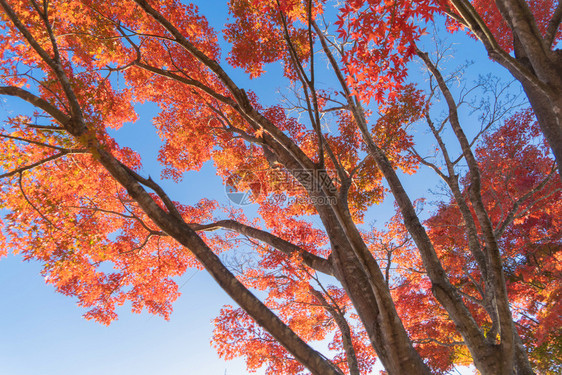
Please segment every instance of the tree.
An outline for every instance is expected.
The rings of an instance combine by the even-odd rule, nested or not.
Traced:
[[[504,0],[489,1],[483,0],[426,0],[413,2],[403,1],[388,2],[359,0],[346,4],[340,23],[341,31],[348,33],[358,42],[354,47],[349,59],[359,64],[369,77],[381,75],[384,80],[389,79],[388,74],[392,75],[403,70],[403,65],[394,63],[394,66],[380,66],[369,64],[369,60],[385,54],[394,47],[389,42],[396,44],[404,57],[415,55],[414,44],[423,30],[419,24],[415,22],[416,16],[426,20],[439,13],[448,16],[451,30],[462,28],[483,43],[489,57],[507,69],[522,85],[541,127],[542,132],[549,143],[557,161],[559,173],[562,177],[562,99],[562,83],[559,73],[562,69],[561,49],[557,48],[561,37],[560,24],[562,17],[562,6],[559,1],[549,0],[538,1]],[[371,49],[373,43],[379,47]]]
[[[549,158],[544,159],[549,146],[528,142],[539,134],[539,129],[529,110],[515,114],[493,132],[484,136],[482,143],[475,150],[482,173],[483,189],[482,197],[494,227],[502,251],[508,292],[514,318],[522,339],[531,351],[530,358],[537,370],[554,374],[560,367],[559,345],[549,338],[559,337],[559,305],[560,285],[557,281],[561,271],[559,267],[560,237],[558,221],[560,205],[560,184],[552,178],[553,166]],[[393,280],[397,306],[406,323],[413,340],[423,343],[419,351],[426,351],[436,367],[444,371],[449,369],[453,362],[464,363],[467,354],[462,350],[462,339],[431,295],[430,285],[426,281],[422,263],[398,215],[389,224],[386,237],[379,235],[370,240],[376,252],[392,250],[392,256],[386,256],[388,268],[392,267],[398,272]],[[425,222],[434,245],[454,284],[465,298],[470,309],[491,336],[496,329],[494,321],[487,321],[485,289],[482,285],[482,278],[470,256],[460,204],[452,197],[449,202],[443,202],[435,214]],[[542,171],[527,166],[541,159]],[[469,206],[468,190],[461,193]],[[550,183],[547,194],[539,192]],[[461,178],[466,189],[468,175]],[[530,313],[536,308],[542,311],[538,314]],[[499,143],[504,145],[500,148],[495,147]],[[536,186],[531,191],[528,186]]]
[[[465,349],[465,354],[482,374],[533,374],[527,351],[536,343],[550,345],[552,330],[519,332],[510,305],[512,298],[506,276],[505,255],[519,248],[502,242],[504,233],[513,230],[524,215],[536,215],[540,205],[559,197],[559,181],[551,178],[548,156],[544,152],[529,165],[531,176],[514,172],[518,190],[505,198],[509,214],[499,218],[489,200],[495,177],[487,174],[495,154],[480,156],[461,126],[456,101],[438,67],[427,54],[391,34],[397,49],[371,56],[388,74],[371,86],[363,84],[370,73],[348,55],[348,34],[332,37],[323,19],[324,3],[277,1],[232,1],[233,22],[224,31],[233,48],[226,62],[256,77],[263,73],[264,63],[282,63],[286,80],[295,89],[292,110],[302,110],[308,121],[298,122],[282,105],[264,106],[256,95],[239,87],[221,64],[217,36],[194,6],[172,1],[90,2],[0,2],[4,27],[1,94],[22,99],[36,108],[34,115],[11,117],[2,133],[2,208],[9,209],[3,234],[14,249],[44,263],[47,280],[63,293],[77,297],[81,305],[90,309],[85,316],[107,324],[115,317],[115,307],[131,300],[134,311],[146,310],[167,317],[178,292],[172,278],[190,267],[204,267],[241,308],[225,307],[216,323],[215,345],[224,357],[247,355],[249,369],[266,363],[272,373],[298,373],[305,368],[315,374],[367,373],[376,355],[389,374],[437,374],[459,361],[433,361],[440,353],[417,339],[402,298],[410,297],[421,310],[439,307],[441,332],[426,331],[438,342],[443,332],[453,332]],[[191,207],[172,201],[158,182],[142,175],[140,157],[132,150],[120,147],[107,131],[137,118],[131,102],[155,101],[162,109],[153,122],[164,142],[158,159],[166,166],[165,177],[176,180],[210,160],[229,185],[248,194],[259,207],[260,221],[229,210],[216,220],[217,204],[206,199]],[[459,212],[438,212],[436,216],[458,215],[465,226],[455,236],[468,268],[464,276],[450,263],[433,231],[432,220],[424,226],[396,171],[412,173],[420,162],[433,168],[449,188]],[[398,206],[410,242],[399,247],[421,259],[424,283],[418,296],[410,281],[391,291],[391,251],[387,245],[387,259],[379,263],[368,239],[374,236],[359,229],[367,208],[384,199],[383,176]],[[427,67],[448,108],[447,120],[463,152],[454,160],[429,112],[433,93],[425,97],[413,85],[405,84],[405,52],[416,53]],[[446,173],[417,153],[407,126],[420,119],[427,121],[443,155]],[[547,222],[556,218],[555,211],[541,222],[529,222],[527,231],[546,231],[553,241],[531,262],[512,265],[536,281],[546,260],[558,256],[560,241]],[[246,264],[228,268],[217,254],[247,242],[255,251]],[[520,136],[521,126],[506,125],[512,136],[499,147],[514,162],[522,161],[507,153],[515,141],[531,147],[537,138]],[[307,342],[328,339],[337,354],[331,360],[314,350]],[[558,291],[555,277],[546,275],[543,300],[554,301]],[[549,306],[524,307],[530,318],[557,312]],[[333,87],[318,87],[320,73],[333,76]],[[465,276],[477,279],[478,292],[458,282]],[[371,94],[380,104],[375,115],[365,100]],[[319,273],[334,277],[340,286],[327,286]],[[459,181],[458,162],[466,162],[469,172]],[[331,68],[321,72],[318,60],[320,53]],[[268,293],[263,301],[253,295],[251,287]],[[315,228],[306,218],[315,215],[323,227]],[[323,126],[327,120],[338,129],[328,133]],[[421,5],[428,18],[434,7]],[[403,22],[403,33],[416,37]],[[116,76],[126,81],[126,87],[119,87]],[[344,10],[359,5],[349,1]],[[470,301],[480,297],[480,308]],[[532,248],[532,238],[522,243]]]

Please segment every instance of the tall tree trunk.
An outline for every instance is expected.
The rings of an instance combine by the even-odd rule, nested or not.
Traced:
[[[547,96],[543,94],[532,85],[524,81],[520,81],[536,116],[542,132],[549,144],[554,155],[558,168],[559,173],[562,179],[562,93],[556,104],[552,103]]]
[[[562,11],[560,3],[558,5],[545,36],[538,30],[537,23],[526,1],[508,0],[495,0],[500,12],[512,31],[513,35],[513,47],[515,59],[521,67],[515,71],[507,67],[521,83],[537,118],[542,131],[554,154],[558,167],[559,174],[562,180],[562,51],[554,48],[553,44],[562,15]],[[521,73],[526,69],[525,75]]]
[[[381,271],[369,252],[350,216],[342,214],[344,223],[340,222],[342,217],[338,218],[330,211],[339,209],[339,207],[320,207],[320,216],[326,228],[332,244],[332,254],[333,264],[343,286],[353,303],[366,329],[374,349],[389,375],[416,374],[430,374],[430,371],[414,348],[398,315]],[[367,259],[361,261],[357,253],[358,249]],[[365,260],[370,263],[368,268],[362,264]]]
[[[316,208],[329,237],[332,249],[331,257],[335,275],[341,283],[351,300],[365,328],[374,349],[389,375],[417,374],[422,375],[429,375],[431,372],[413,346],[393,303],[388,287],[381,271],[362,238],[343,201],[332,204],[317,204]],[[284,165],[307,190],[310,197],[317,202],[330,202],[338,197],[324,189],[318,189],[323,183],[323,179],[311,170],[303,174],[301,166],[306,163],[297,163],[285,148],[277,146],[269,136],[265,134],[264,138],[275,155],[277,161]],[[319,179],[319,181],[308,179],[307,175]]]

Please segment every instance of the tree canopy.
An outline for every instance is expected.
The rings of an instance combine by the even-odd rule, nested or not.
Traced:
[[[115,308],[129,302],[136,313],[143,310],[168,318],[179,292],[174,278],[193,268],[205,269],[239,306],[224,306],[215,322],[213,345],[223,358],[244,357],[249,371],[265,366],[268,374],[368,374],[378,360],[389,374],[445,374],[458,365],[473,365],[482,374],[555,374],[561,367],[561,246],[562,188],[560,174],[562,147],[559,30],[562,8],[556,1],[496,0],[347,1],[340,4],[307,0],[230,0],[230,19],[219,36],[195,5],[175,1],[1,0],[0,94],[26,101],[33,109],[8,117],[0,133],[0,207],[6,214],[0,218],[0,256],[12,251],[42,263],[46,281],[87,309],[85,317],[107,325],[117,317]],[[463,70],[446,73],[443,46],[430,55],[420,40],[435,20],[444,18],[451,33],[468,32],[482,42],[488,53],[521,84],[529,103],[517,104],[505,82],[488,78],[458,90],[453,86]],[[255,216],[204,197],[194,206],[171,199],[165,188],[210,161],[238,204],[251,202],[258,208]],[[160,112],[151,120],[162,142],[157,161],[165,167],[160,180],[144,174],[139,152],[120,145],[113,131],[137,119],[139,105],[155,102]],[[414,200],[402,182],[421,168],[430,169],[446,195],[428,215],[419,213],[424,200]],[[281,66],[284,94],[275,104],[268,103],[251,87],[254,81],[234,79],[238,67],[251,79],[259,77],[273,64]],[[386,197],[395,201],[396,214],[383,228],[364,225],[367,217]],[[251,252],[237,264],[227,264],[223,255],[244,249]],[[414,129],[423,129],[432,140],[432,151],[416,141]],[[424,67],[426,82],[412,78],[412,60]],[[329,350],[321,354],[312,344],[326,342]],[[477,115],[462,115],[466,105]]]

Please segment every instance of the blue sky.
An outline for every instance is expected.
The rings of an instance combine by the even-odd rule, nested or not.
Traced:
[[[222,305],[232,303],[229,298],[204,271],[189,270],[178,282],[182,295],[174,305],[174,311],[170,321],[144,313],[132,314],[126,307],[119,309],[119,319],[108,327],[82,319],[83,310],[77,307],[73,299],[57,293],[40,276],[41,265],[35,262],[23,262],[18,256],[10,256],[0,262],[0,375],[55,375],[78,374],[134,375],[155,374],[177,375],[200,374],[233,375],[246,373],[242,362],[238,360],[227,362],[220,360],[209,344],[212,331],[211,321],[218,313]],[[159,175],[159,166],[154,163],[158,146],[150,120],[155,111],[154,105],[138,108],[142,118],[138,123],[128,125],[115,135],[121,144],[139,150],[145,162],[144,172],[155,177]],[[188,173],[180,185],[165,184],[172,198],[190,204],[204,197],[215,199],[224,204],[228,203],[221,181],[215,174],[211,165],[206,165],[199,173]],[[239,71],[235,77],[241,85],[262,94],[266,101],[274,97],[277,82],[270,74],[257,81],[247,81]],[[224,24],[226,17],[226,1],[198,1],[202,12],[218,30]],[[436,183],[434,178],[425,170],[418,176],[405,180],[407,190],[421,194]],[[392,213],[392,202],[388,200],[382,206],[371,208],[366,221],[380,224]],[[457,58],[465,60],[473,55],[486,56],[480,45],[470,42],[459,47]],[[18,111],[20,104],[11,100],[3,103],[3,110]],[[483,72],[499,69],[483,59],[478,70]],[[255,212],[255,207],[246,207],[249,213]],[[228,50],[224,47],[223,58]]]

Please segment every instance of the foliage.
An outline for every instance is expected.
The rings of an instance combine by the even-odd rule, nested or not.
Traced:
[[[223,33],[233,49],[223,59],[217,35],[195,6],[175,1],[0,1],[3,33],[0,39],[1,94],[22,99],[34,107],[32,114],[13,116],[4,123],[0,137],[0,208],[9,212],[1,219],[0,256],[10,251],[41,262],[47,282],[88,309],[84,317],[108,324],[116,318],[115,308],[129,301],[134,312],[145,310],[168,319],[179,289],[173,279],[192,267],[205,268],[240,307],[225,306],[216,320],[213,345],[224,359],[244,356],[250,372],[265,365],[268,374],[354,374],[369,373],[378,358],[389,374],[442,374],[459,365],[473,364],[482,374],[527,374],[561,366],[553,353],[559,353],[560,302],[561,188],[549,150],[530,110],[514,114],[504,122],[499,114],[470,141],[459,115],[459,106],[438,66],[417,45],[426,24],[437,14],[447,14],[462,25],[462,18],[448,7],[454,2],[418,1],[346,1],[330,25],[326,19],[335,13],[328,2],[231,0],[231,19]],[[206,198],[191,206],[170,200],[161,182],[144,176],[139,152],[120,146],[108,130],[136,120],[135,104],[155,102],[160,110],[152,122],[162,142],[158,160],[165,167],[162,178],[177,182],[210,161],[228,186],[249,195],[260,216],[252,219]],[[400,180],[416,171],[420,164],[430,167],[446,183],[449,196],[424,223]],[[282,63],[284,78],[292,91],[289,101],[269,105],[253,91],[241,89],[227,72],[226,66],[242,68],[252,79],[264,75],[267,64]],[[381,202],[390,191],[399,212],[383,229],[361,227],[368,209]],[[444,168],[419,153],[411,129],[426,121]],[[426,65],[432,84],[425,92],[407,80],[407,63],[416,56]],[[540,31],[548,34],[555,2],[541,10],[538,3],[531,3]],[[252,251],[247,261],[228,267],[218,254],[243,249]],[[431,111],[439,90],[448,114],[439,127],[434,124]],[[497,13],[476,0],[473,5],[490,25],[502,23]],[[443,129],[447,126],[462,149],[455,160]],[[329,351],[322,355],[309,345],[312,341],[327,343]],[[509,33],[498,27],[498,39]]]

